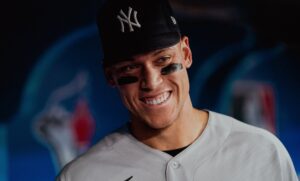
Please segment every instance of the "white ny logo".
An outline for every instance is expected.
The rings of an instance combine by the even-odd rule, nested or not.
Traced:
[[[137,11],[134,11],[134,21],[136,22],[133,22],[129,19],[131,19],[131,15],[132,9],[130,6],[129,9],[127,17],[121,8],[120,13],[123,17],[122,18],[119,14],[117,17],[119,20],[121,24],[121,30],[124,34],[125,29],[124,31],[124,23],[127,23],[129,27],[130,32],[133,32],[134,31],[133,26],[139,27],[140,28],[141,26],[138,21],[137,18]]]

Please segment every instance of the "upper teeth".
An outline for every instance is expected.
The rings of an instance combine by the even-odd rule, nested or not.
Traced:
[[[160,104],[164,102],[169,98],[170,94],[170,92],[164,92],[163,94],[159,95],[154,98],[147,98],[143,99],[146,101],[143,101],[147,104],[155,105]]]

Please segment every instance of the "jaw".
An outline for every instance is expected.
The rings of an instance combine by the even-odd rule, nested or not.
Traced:
[[[145,116],[142,118],[132,114],[131,128],[133,136],[140,141],[147,145],[160,150],[163,150],[164,146],[168,145],[172,147],[177,144],[181,144],[183,140],[185,145],[187,137],[191,137],[187,135],[189,135],[193,132],[192,130],[198,128],[193,124],[192,126],[192,120],[196,118],[195,114],[187,113],[191,111],[189,104],[190,101],[187,100],[184,105],[183,104],[180,110],[180,107],[175,107],[178,109],[173,110],[172,114],[169,114],[163,117],[158,114],[155,116],[149,117]]]
[[[134,106],[136,108],[131,110],[133,120],[134,118],[136,122],[141,122],[155,129],[160,129],[168,127],[174,123],[178,119],[185,119],[183,118],[178,118],[183,115],[182,111],[185,112],[186,108],[188,109],[191,107],[188,94],[181,94],[175,89],[168,89],[158,93],[150,95],[145,94],[139,97],[138,101],[136,99],[136,105],[132,105],[131,108]]]

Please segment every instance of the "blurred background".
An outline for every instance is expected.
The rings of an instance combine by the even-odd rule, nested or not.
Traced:
[[[1,64],[0,124],[0,181],[17,181],[21,180],[40,181],[53,181],[61,167],[95,143],[101,138],[127,121],[127,113],[120,101],[116,91],[106,85],[101,67],[101,46],[95,23],[95,14],[99,3],[94,0],[81,1],[77,0],[43,0],[45,1],[31,0],[27,1],[5,1],[1,3]],[[291,156],[298,174],[300,174],[300,117],[298,113],[300,106],[300,73],[300,40],[298,24],[300,16],[300,2],[295,0],[180,0],[170,0],[179,21],[183,34],[188,35],[193,53],[193,67],[189,70],[193,105],[199,108],[220,112],[234,117],[244,122],[264,128],[276,135],[284,144]]]

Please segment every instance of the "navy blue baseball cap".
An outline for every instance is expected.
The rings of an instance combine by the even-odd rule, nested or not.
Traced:
[[[170,5],[167,0],[107,0],[102,5],[97,14],[97,23],[104,53],[104,57],[103,62],[105,66],[114,64],[138,54],[149,52],[155,50],[172,46],[176,44],[180,41],[180,30],[177,21],[174,16]]]

